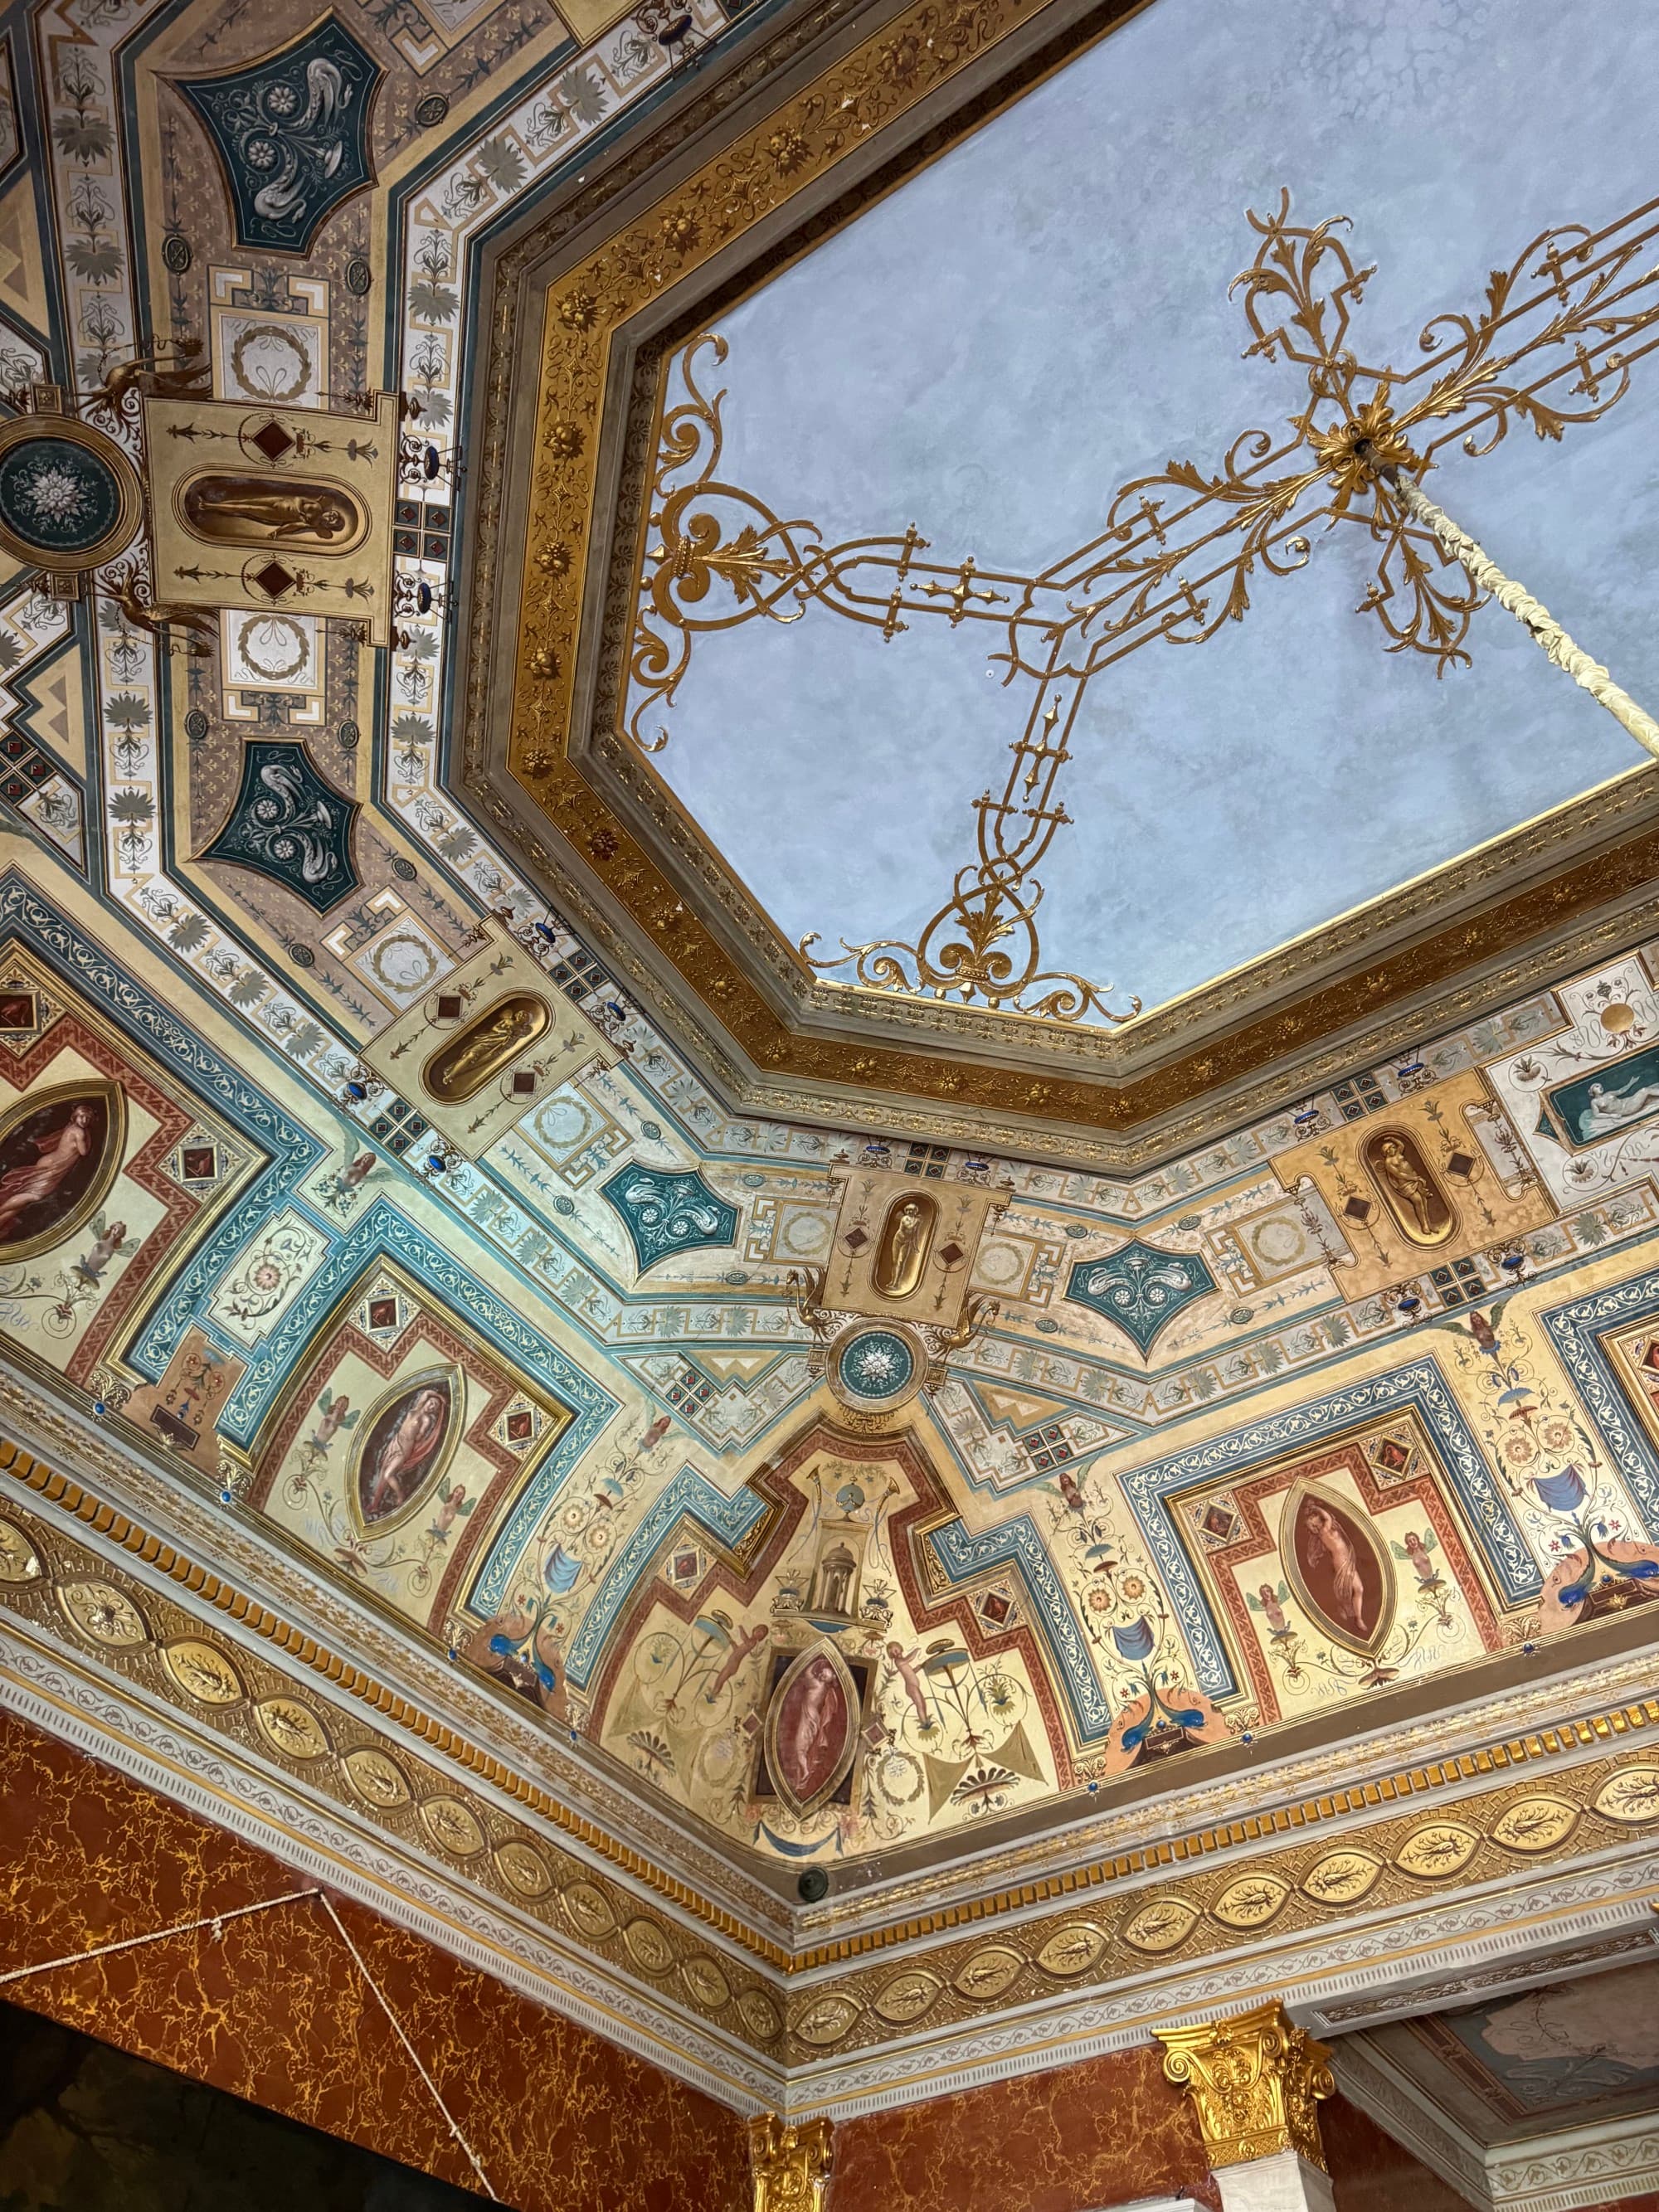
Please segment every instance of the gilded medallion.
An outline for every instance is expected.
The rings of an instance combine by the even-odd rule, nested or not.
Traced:
[[[551,1012],[547,1000],[536,992],[511,993],[472,1017],[430,1055],[422,1069],[422,1081],[430,1095],[443,1104],[458,1105],[471,1100],[519,1054],[541,1037],[550,1025]]]
[[[1395,1863],[1400,1869],[1419,1880],[1444,1881],[1462,1871],[1474,1856],[1482,1838],[1473,1829],[1455,1821],[1434,1821],[1413,1830],[1406,1838],[1396,1853]]]

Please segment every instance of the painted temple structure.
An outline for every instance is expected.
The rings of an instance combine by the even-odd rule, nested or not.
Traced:
[[[1659,12],[1597,0],[18,0],[0,40],[0,2206],[674,2212],[1659,2212]]]

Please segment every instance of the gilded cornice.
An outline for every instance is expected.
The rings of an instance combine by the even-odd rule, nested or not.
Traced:
[[[605,458],[628,407],[628,351],[645,313],[658,333],[676,298],[733,285],[733,255],[787,255],[779,221],[840,189],[840,170],[865,178],[884,134],[896,149],[866,189],[886,189],[906,160],[924,158],[1128,10],[979,0],[953,10],[929,4],[897,14],[815,81],[738,131],[730,143],[644,208],[650,173],[671,167],[769,71],[783,71],[838,21],[828,9],[803,21],[503,254],[496,270],[492,373],[482,421],[463,781],[491,819],[736,1102],[769,1114],[875,1113],[892,1128],[1030,1147],[1122,1170],[1203,1139],[1251,1111],[1269,1068],[1279,1093],[1382,1050],[1413,1024],[1445,1024],[1583,957],[1588,918],[1630,902],[1659,872],[1652,778],[1633,773],[1112,1034],[813,983],[697,836],[648,766],[617,744],[605,710],[606,646],[584,642],[581,623],[608,548],[610,597],[631,576],[635,532],[604,508],[607,469],[636,504],[648,472],[639,455]],[[532,353],[538,389],[517,648],[490,631],[515,584],[516,561],[501,550],[526,423],[515,383]],[[547,284],[539,344],[522,326],[526,302],[566,241],[600,237]],[[499,709],[510,653],[515,653],[504,781]],[[857,182],[842,193],[837,220],[858,200]],[[994,50],[1011,57],[988,88]]]
[[[210,1505],[183,1469],[153,1455],[142,1434],[109,1416],[93,1431],[60,1408],[50,1378],[35,1391],[14,1373],[0,1381],[8,1424],[0,1438],[24,1458],[49,1454],[53,1470],[89,1497],[94,1483],[103,1510],[139,1525],[167,1528],[174,1544],[214,1561],[214,1571],[230,1588],[260,1590],[285,1619],[300,1620],[375,1679],[398,1681],[409,1698],[444,1714],[458,1735],[543,1778],[570,1815],[600,1835],[625,1837],[652,1865],[671,1869],[688,1889],[718,1899],[737,1923],[766,1941],[787,1936],[790,1915],[773,1891],[659,1808],[646,1805],[479,1678],[447,1662],[430,1639],[356,1590],[347,1593],[289,1550],[267,1522]]]
[[[389,1732],[426,1747],[626,1875],[766,1964],[784,1966],[790,1954],[630,1844],[573,1809],[503,1760],[280,1615],[9,1442],[0,1437],[0,1471],[198,1600],[199,1619],[216,1611],[272,1646],[300,1668],[316,1674],[343,1699],[354,1700],[384,1721]]]
[[[1115,1990],[1135,1989],[1135,2018],[1158,2018],[1162,1982],[1175,2008],[1194,1973],[1268,1976],[1278,1954],[1305,1980],[1329,1947],[1381,1976],[1405,1944],[1417,1957],[1421,1907],[1437,1899],[1479,1918],[1496,1895],[1510,1921],[1544,1875],[1596,1869],[1601,1887],[1629,1888],[1629,1851],[1659,1830],[1659,1700],[1646,1699],[1096,1861],[1085,1867],[793,1954],[714,1918],[707,1900],[588,1836],[544,1790],[83,1488],[11,1445],[0,1463],[10,1483],[0,1515],[0,1606],[14,1638],[92,1667],[236,1768],[252,1759],[328,1814],[381,1840],[381,1854],[415,1851],[442,1882],[624,1983],[637,2032],[640,2004],[690,2021],[738,2053],[745,2097],[763,2077],[786,2087],[830,2062],[865,2072],[893,2044],[895,2069],[914,2068],[919,2036],[945,2040],[990,2026],[1034,2049],[1015,2021],[1073,2005],[1097,2012]],[[1559,1912],[1564,1893],[1536,1897],[1534,1920]]]

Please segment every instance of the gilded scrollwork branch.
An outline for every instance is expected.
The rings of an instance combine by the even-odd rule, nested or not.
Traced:
[[[814,932],[798,948],[815,971],[852,970],[846,987],[962,1000],[1061,1023],[1131,1020],[1141,1002],[1044,964],[1036,919],[1044,891],[1035,872],[1068,816],[1057,787],[1084,688],[1103,670],[1147,643],[1198,644],[1247,613],[1256,574],[1289,574],[1310,559],[1313,526],[1363,526],[1376,547],[1374,574],[1356,610],[1378,619],[1389,650],[1423,653],[1441,673],[1468,661],[1468,625],[1489,590],[1650,751],[1656,726],[1599,666],[1513,583],[1421,490],[1419,481],[1452,439],[1472,458],[1489,453],[1519,424],[1549,440],[1606,413],[1629,389],[1632,364],[1659,344],[1658,199],[1595,231],[1578,223],[1546,228],[1489,281],[1480,309],[1437,313],[1421,330],[1419,362],[1404,368],[1364,365],[1350,343],[1373,266],[1356,264],[1344,236],[1346,217],[1297,225],[1285,190],[1273,211],[1248,215],[1259,241],[1254,260],[1233,281],[1251,337],[1243,357],[1304,370],[1306,398],[1281,434],[1254,428],[1232,439],[1218,469],[1179,459],[1120,488],[1097,537],[1036,575],[938,558],[918,528],[828,544],[811,521],[783,521],[751,494],[720,480],[721,392],[704,399],[696,374],[705,348],[722,364],[726,342],[705,335],[678,356],[686,395],[665,414],[634,659],[629,733],[648,750],[666,742],[643,724],[674,698],[697,634],[758,618],[794,623],[814,601],[892,640],[923,615],[1000,630],[991,663],[1035,690],[1000,795],[975,799],[977,857],[957,871],[949,893],[915,940],[878,938],[821,957]]]

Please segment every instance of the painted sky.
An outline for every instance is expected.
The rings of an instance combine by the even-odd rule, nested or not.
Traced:
[[[1118,484],[1185,455],[1212,467],[1241,429],[1278,427],[1304,397],[1300,371],[1240,356],[1249,332],[1227,284],[1254,253],[1245,208],[1271,209],[1288,185],[1297,220],[1349,215],[1355,259],[1379,264],[1356,319],[1354,344],[1367,360],[1407,362],[1431,313],[1478,305],[1488,275],[1551,222],[1602,223],[1659,191],[1650,110],[1659,70],[1659,11],[1600,0],[1157,0],[1139,15],[725,317],[726,477],[836,538],[918,525],[938,557],[1039,567],[1094,535]],[[1492,607],[1475,619],[1473,667],[1439,678],[1423,656],[1386,653],[1380,626],[1354,611],[1371,573],[1362,532],[1338,531],[1292,579],[1261,578],[1246,620],[1200,647],[1150,646],[1092,683],[1063,794],[1075,820],[1048,856],[1043,938],[1048,960],[1164,1001],[1640,763],[1634,744]],[[656,765],[790,938],[914,936],[972,851],[971,797],[1000,780],[1024,704],[986,665],[994,635],[920,619],[891,643],[816,607],[788,628],[761,623],[699,641]],[[1607,418],[1547,445],[1523,431],[1482,459],[1449,453],[1428,488],[1650,708],[1659,698],[1652,580],[1659,558],[1659,356]]]

